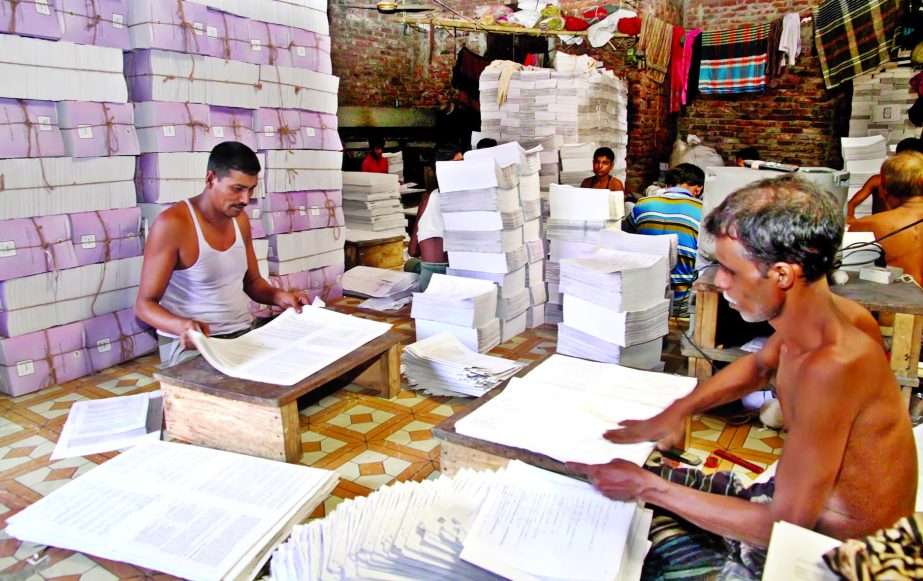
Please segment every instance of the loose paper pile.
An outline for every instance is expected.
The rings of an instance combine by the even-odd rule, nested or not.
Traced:
[[[630,581],[640,578],[641,567],[650,544],[647,540],[652,514],[633,503],[609,501],[587,484],[514,461],[499,472],[463,470],[452,478],[445,476],[433,481],[405,482],[382,488],[368,496],[343,501],[329,517],[294,529],[289,540],[274,552],[271,564],[271,577],[278,581],[310,579],[367,579],[371,580],[416,579],[569,579]]]
[[[619,457],[641,466],[655,447],[653,442],[621,445],[604,440],[603,434],[625,420],[650,418],[664,410],[675,400],[688,394],[695,386],[696,378],[631,369],[617,365],[586,361],[554,354],[523,378],[512,378],[502,393],[456,423],[457,433],[486,441],[524,449],[549,456],[563,462],[604,463]],[[549,425],[557,426],[556,430],[548,430]]]
[[[405,347],[402,356],[403,369],[410,387],[432,395],[447,396],[472,396],[477,397],[489,391],[519,371],[524,365],[506,359],[479,354],[465,347],[455,336],[448,332],[443,332],[419,341]]]
[[[342,314],[316,307],[305,307],[300,314],[290,308],[267,324],[236,339],[211,338],[199,333],[193,333],[193,342],[204,358],[219,371],[229,376],[278,385],[292,385],[344,357],[368,342],[387,332],[391,328],[390,324]]]
[[[414,273],[401,272],[365,266],[357,266],[344,273],[342,282],[344,293],[354,296],[384,298],[395,300],[410,296],[419,289],[419,275]]]
[[[51,457],[52,460],[100,453],[123,449],[151,440],[156,441],[160,439],[163,417],[163,401],[160,391],[140,394],[74,402]]]
[[[303,521],[336,485],[337,477],[334,472],[176,443],[154,442],[134,447],[61,487],[9,519],[6,533],[20,540],[67,549],[195,580],[254,579],[273,546],[287,535],[293,525]]]

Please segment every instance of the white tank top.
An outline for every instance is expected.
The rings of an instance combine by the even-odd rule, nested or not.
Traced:
[[[189,268],[182,270],[174,270],[160,303],[166,309],[178,316],[204,322],[209,325],[211,335],[223,335],[243,330],[251,325],[247,296],[243,290],[243,282],[247,269],[246,249],[236,220],[234,220],[235,240],[229,249],[220,252],[211,247],[205,239],[195,212],[189,201],[185,199],[195,227],[198,249],[198,260]]]

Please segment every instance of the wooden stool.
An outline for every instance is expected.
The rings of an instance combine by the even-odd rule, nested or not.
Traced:
[[[395,398],[400,390],[400,334],[390,331],[292,386],[282,386],[228,377],[215,369],[201,356],[153,374],[163,391],[166,432],[172,437],[203,446],[288,462],[298,462],[302,456],[301,436],[297,398],[351,372],[362,373],[352,382],[378,390],[383,398]]]

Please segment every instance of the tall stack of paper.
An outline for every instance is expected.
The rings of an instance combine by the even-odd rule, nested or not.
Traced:
[[[659,367],[663,335],[668,334],[669,302],[664,296],[669,273],[666,258],[652,254],[632,253],[600,248],[592,257],[567,259],[561,262],[561,292],[563,296],[563,322],[559,323],[558,353],[609,363],[618,363],[644,369]]]
[[[479,397],[514,375],[522,368],[523,364],[501,358],[479,354],[465,347],[455,336],[448,332],[443,332],[406,346],[402,354],[403,371],[410,387],[432,395],[447,396],[466,396]]]
[[[253,578],[268,559],[273,546],[287,535],[294,524],[302,522],[328,495],[338,481],[334,472],[175,443],[153,442],[136,446],[61,487],[8,520],[7,533],[23,541],[59,547],[191,579],[222,579]]]
[[[271,577],[279,581],[310,579],[393,579],[396,575],[406,579],[573,579],[632,581],[639,579],[644,558],[651,544],[646,540],[653,512],[634,503],[612,502],[597,493],[591,485],[514,461],[497,472],[462,470],[454,476],[419,482],[405,482],[381,488],[369,496],[344,501],[327,517],[293,529],[291,537],[272,554]]]
[[[411,317],[415,319],[417,341],[422,340],[447,330],[460,340],[462,344],[473,351],[484,353],[500,343],[500,323],[496,315],[498,307],[498,296],[497,287],[489,281],[434,274],[425,292],[413,294]]]
[[[502,393],[456,423],[456,431],[460,434],[509,446],[521,448],[549,456],[563,462],[606,463],[618,457],[642,466],[654,448],[655,443],[615,444],[603,438],[603,434],[625,420],[650,418],[664,410],[675,400],[686,395],[695,388],[696,378],[632,369],[618,365],[581,360],[556,354],[544,361],[523,378],[512,378]],[[559,430],[548,430],[549,425],[561,426]]]
[[[849,171],[850,177],[848,195],[850,199],[860,189],[871,176],[879,173],[882,164],[888,156],[887,141],[881,134],[867,137],[845,137],[841,138],[842,155],[845,163],[844,169]],[[871,196],[856,208],[856,218],[872,214],[872,198]]]
[[[477,272],[507,274],[523,269],[529,262],[527,238],[537,238],[538,215],[540,208],[537,173],[539,167],[538,150],[526,151],[517,143],[508,143],[499,146],[466,152],[464,161],[437,162],[437,175],[441,190],[440,207],[445,225],[444,243],[449,255],[449,264],[453,273]],[[525,331],[528,324],[531,299],[524,277],[510,277],[509,281],[494,277],[500,285],[497,313],[501,328],[501,341],[506,341]],[[521,281],[521,287],[507,283]]]
[[[559,323],[562,319],[562,300],[559,288],[560,278],[560,264],[561,259],[584,257],[595,252],[600,233],[608,226],[618,229],[618,222],[624,215],[624,200],[621,193],[602,189],[579,188],[553,184],[549,191],[549,217],[547,222],[545,235],[549,241],[550,257],[546,265],[545,278],[547,285],[548,304],[545,315],[546,323]]]
[[[598,146],[595,142],[587,142],[589,143],[566,144],[560,146],[559,150],[561,161],[561,175],[560,173],[561,184],[575,186],[579,186],[584,179],[593,175],[593,155]]]
[[[397,175],[354,172],[342,172],[343,188],[343,205],[347,228],[351,230],[359,230],[376,233],[380,238],[397,234],[403,234],[406,223],[400,198],[400,184]]]
[[[612,175],[625,182],[627,145],[627,83],[607,71],[593,69],[574,70],[571,66],[570,70],[526,69],[514,72],[505,87],[504,100],[500,101],[500,69],[486,69],[479,79],[481,111],[481,130],[485,137],[492,137],[500,142],[529,141],[553,136],[557,138],[557,145],[593,143],[611,148],[616,156]],[[594,147],[583,158],[583,167],[563,167],[563,171],[570,173],[569,180],[577,179],[574,173],[591,163]],[[542,165],[557,165],[557,157],[542,160]],[[564,61],[568,55],[559,54],[556,60]],[[545,183],[549,185],[558,181],[549,177]],[[578,179],[592,175],[591,170]],[[551,170],[542,173],[551,176]]]

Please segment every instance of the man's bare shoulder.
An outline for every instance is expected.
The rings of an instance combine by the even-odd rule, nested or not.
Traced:
[[[178,246],[184,233],[189,233],[194,226],[188,207],[183,203],[177,203],[162,212],[154,221],[151,228],[150,238],[159,244],[167,244],[171,242]]]
[[[887,368],[887,363],[882,348],[863,330],[851,324],[842,327],[835,340],[829,341],[806,354],[800,366],[799,383],[802,388],[823,390],[836,389],[846,390],[854,394],[863,391],[877,393],[880,386],[870,385],[881,369]]]

